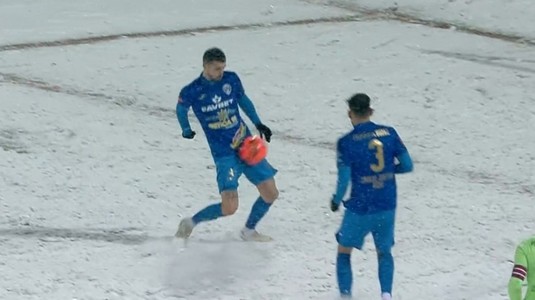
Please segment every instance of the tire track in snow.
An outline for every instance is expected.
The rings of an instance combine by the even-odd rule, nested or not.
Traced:
[[[325,5],[333,7],[337,7],[359,15],[366,18],[361,21],[385,20],[383,21],[397,21],[402,23],[423,25],[427,27],[451,30],[505,41],[515,43],[531,46],[535,46],[535,39],[517,34],[501,32],[480,27],[467,25],[460,22],[438,20],[431,17],[420,16],[414,13],[398,11],[398,7],[393,7],[382,9],[377,9],[365,8],[355,2],[339,2],[335,0],[331,0]],[[299,0],[306,3],[319,4],[315,0]]]
[[[166,30],[142,32],[124,33],[96,36],[92,37],[72,38],[49,41],[42,41],[4,45],[0,46],[0,51],[19,50],[38,48],[55,47],[61,47],[74,45],[91,44],[100,43],[124,39],[148,38],[157,37],[189,36],[201,33],[213,33],[237,30],[245,30],[259,28],[266,28],[290,26],[327,23],[342,23],[359,21],[359,15],[345,15],[345,16],[317,18],[275,22],[267,23],[255,23],[232,25],[224,25],[201,27],[172,30]]]
[[[441,29],[454,30],[461,32],[524,45],[535,46],[535,40],[520,35],[510,34],[474,27],[455,22],[441,21],[424,18],[408,13],[400,12],[395,9],[367,9],[359,7],[349,7],[346,5],[334,5],[352,12],[354,14],[334,17],[312,18],[298,20],[258,23],[253,23],[233,25],[223,25],[170,30],[122,33],[89,37],[71,38],[48,41],[43,41],[0,45],[0,51],[19,50],[50,47],[62,47],[74,45],[91,44],[100,43],[124,39],[148,38],[165,36],[169,37],[178,36],[187,36],[202,33],[213,33],[237,30],[243,30],[305,25],[315,24],[356,22],[369,21],[396,21],[401,23],[422,25],[428,27]]]

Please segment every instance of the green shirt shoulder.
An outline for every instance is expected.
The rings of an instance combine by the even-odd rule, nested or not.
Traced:
[[[508,288],[509,295],[509,299],[514,300],[535,300],[535,236],[521,242],[516,248],[514,260],[514,264]],[[525,298],[522,298],[522,283],[527,279],[528,285]]]

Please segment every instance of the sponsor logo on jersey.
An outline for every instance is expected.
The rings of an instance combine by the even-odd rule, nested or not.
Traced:
[[[221,97],[217,96],[213,96],[215,97],[212,100],[213,104],[206,105],[201,107],[201,111],[204,112],[212,112],[216,110],[226,108],[233,104],[234,100],[233,98],[226,100],[221,100]]]
[[[212,129],[230,128],[237,125],[238,121],[238,119],[236,115],[230,116],[229,114],[229,110],[227,109],[223,109],[217,112],[218,117],[218,121],[207,124],[209,128]]]
[[[221,96],[217,95],[214,95],[213,99],[212,97],[212,102],[215,104],[220,103],[222,99]]]

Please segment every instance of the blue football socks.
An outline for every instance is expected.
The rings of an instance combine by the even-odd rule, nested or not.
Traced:
[[[344,253],[338,253],[337,257],[336,266],[337,277],[339,289],[342,296],[351,296],[352,280],[351,258],[350,254]]]
[[[392,254],[390,252],[386,253],[382,253],[378,255],[378,274],[382,293],[392,293],[392,287],[394,268],[394,262]]]
[[[216,219],[223,216],[221,203],[217,203],[219,204],[215,204],[208,206],[200,211],[192,217],[192,220],[194,224],[198,224],[199,223]]]
[[[255,228],[257,224],[268,211],[271,206],[271,203],[267,203],[262,197],[259,197],[254,203],[249,216],[246,222],[246,228],[251,229],[255,229]]]

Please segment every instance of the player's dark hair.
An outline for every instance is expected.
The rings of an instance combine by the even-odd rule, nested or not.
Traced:
[[[352,112],[360,116],[365,116],[369,114],[373,111],[370,105],[370,100],[369,96],[363,93],[357,93],[348,99],[347,102],[349,107]]]
[[[204,64],[216,61],[225,63],[226,61],[226,57],[223,51],[216,47],[215,47],[207,49],[204,53],[203,58],[203,64]]]

